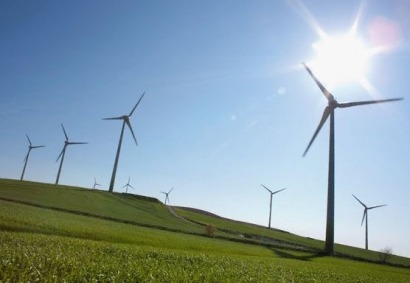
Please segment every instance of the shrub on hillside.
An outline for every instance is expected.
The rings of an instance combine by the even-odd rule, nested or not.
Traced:
[[[393,253],[392,248],[390,247],[386,247],[382,249],[379,252],[379,258],[382,263],[386,263]]]
[[[205,234],[209,236],[213,236],[215,232],[216,228],[215,229],[214,225],[210,224],[207,224],[205,227]]]

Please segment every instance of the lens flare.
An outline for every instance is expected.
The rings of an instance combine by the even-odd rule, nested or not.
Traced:
[[[357,82],[361,82],[366,76],[369,60],[371,55],[370,51],[360,39],[353,34],[351,33],[346,35],[331,37],[327,37],[314,44],[313,47],[316,52],[316,56],[312,61],[308,62],[310,67],[311,67],[319,79],[330,89],[334,88],[338,85],[344,83],[348,83],[353,81]]]

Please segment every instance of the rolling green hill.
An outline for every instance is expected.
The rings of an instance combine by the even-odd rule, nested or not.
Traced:
[[[41,281],[114,281],[147,282],[308,282],[407,282],[410,277],[410,258],[392,257],[389,262],[409,266],[405,268],[349,260],[342,258],[324,256],[314,250],[322,243],[315,240],[255,225],[222,218],[209,213],[187,208],[174,208],[176,212],[197,224],[178,218],[156,199],[146,197],[120,194],[111,194],[101,191],[29,182],[0,179],[0,278],[0,282]],[[337,246],[336,250],[343,254],[369,260],[376,256],[351,247]],[[212,224],[219,229],[213,237],[204,236],[204,224]]]
[[[273,243],[277,242],[282,243],[287,243],[289,248],[296,247],[309,248],[314,251],[319,251],[324,247],[324,242],[322,241],[296,235],[285,231],[274,229],[269,229],[266,227],[234,220],[221,217],[208,212],[196,209],[183,207],[174,207],[175,211],[180,215],[189,220],[195,223],[202,224],[211,224],[222,231],[229,233],[234,233],[250,239],[256,239],[260,242],[265,243]],[[379,261],[380,256],[379,252],[357,248],[339,244],[335,244],[335,254],[341,257],[344,257],[361,260],[366,260],[375,262]],[[410,266],[410,259],[398,256],[391,256],[390,262],[399,265]],[[282,247],[286,247],[286,245],[282,245]]]
[[[108,219],[132,223],[137,225],[174,230],[182,230],[188,232],[199,233],[203,231],[202,227],[174,217],[163,204],[156,199],[152,198],[127,194],[112,194],[104,191],[80,188],[65,186],[31,182],[0,179],[0,199],[11,200],[40,207],[53,209]]]

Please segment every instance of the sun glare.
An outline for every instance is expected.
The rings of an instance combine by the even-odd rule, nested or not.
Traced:
[[[357,82],[362,83],[365,79],[368,65],[371,53],[362,41],[353,33],[341,36],[327,37],[314,44],[313,47],[316,52],[316,57],[311,61],[308,64],[320,80],[324,83],[327,88],[332,89],[338,85],[344,83]]]

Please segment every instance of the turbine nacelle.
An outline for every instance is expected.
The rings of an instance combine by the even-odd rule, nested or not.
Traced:
[[[273,195],[280,192],[284,190],[286,190],[286,188],[281,189],[276,191],[273,191],[266,187],[265,185],[261,184],[261,186],[267,190],[271,195]]]
[[[135,188],[131,185],[130,184],[130,178],[129,176],[127,184],[122,187],[122,188],[126,188],[126,194],[128,192],[128,188],[131,188],[135,190]]]
[[[386,204],[369,207],[366,205],[353,194],[352,195],[364,208],[361,224],[362,227],[364,222],[366,219],[365,231],[366,229],[365,236],[365,245],[366,251],[368,248],[368,212],[369,210],[381,207],[387,206]]]
[[[45,147],[44,145],[38,146],[33,146],[31,141],[28,135],[26,133],[26,137],[29,143],[28,150],[28,151],[24,159],[24,165],[20,180],[23,180],[25,171],[27,164],[30,153],[32,149],[41,148],[41,147]]]
[[[126,124],[129,129],[137,146],[138,146],[138,143],[133,130],[130,122],[130,118],[141,101],[144,95],[145,95],[145,91],[139,99],[129,114],[127,115],[118,116],[118,117],[105,118],[102,120],[122,120],[123,122],[122,128],[118,145],[112,173],[109,189],[109,192],[113,192],[116,174],[119,158],[122,142],[123,135],[125,126]]]
[[[328,100],[328,107],[335,109],[336,108],[340,105],[339,104],[332,96],[332,98]]]
[[[45,145],[37,146],[33,146],[31,141],[28,135],[26,133],[26,137],[29,143],[29,147],[28,145],[29,150],[37,148],[41,148],[46,146]]]
[[[56,180],[55,184],[57,185],[58,183],[61,171],[64,158],[66,149],[68,148],[66,147],[70,145],[83,144],[87,144],[87,142],[70,142],[68,136],[64,127],[62,123],[61,125],[65,138],[64,144],[63,148],[58,157],[56,160],[57,163],[60,158],[61,158],[60,165],[58,171]]]
[[[173,187],[167,192],[165,192],[161,191],[161,193],[165,195],[165,199],[164,203],[166,204],[168,202],[169,204],[169,194],[173,191],[174,187]]]
[[[70,142],[68,136],[64,127],[62,123],[61,126],[63,130],[65,138],[64,144],[63,148],[58,157],[56,160],[56,162],[63,156],[67,147],[67,146],[71,145],[84,144],[89,144],[86,142]]]
[[[380,100],[363,101],[346,103],[338,103],[334,97],[323,85],[316,77],[305,63],[302,63],[306,70],[327,99],[328,103],[327,107],[325,108],[320,121],[308,145],[303,154],[304,157],[310,148],[327,119],[330,117],[329,142],[329,156],[328,179],[327,215],[326,224],[326,229],[325,252],[328,254],[332,254],[334,250],[334,220],[335,198],[335,133],[334,110],[337,108],[345,108],[355,106],[372,104],[388,102],[401,100],[404,98],[399,98]]]
[[[328,105],[325,109],[323,113],[322,117],[317,128],[314,133],[313,137],[311,139],[303,155],[305,156],[313,143],[318,134],[330,115],[333,114],[334,109],[339,108],[346,108],[356,106],[372,104],[397,101],[403,100],[403,98],[398,98],[378,100],[363,101],[343,103],[339,103],[334,97],[323,85],[316,77],[307,65],[304,62],[303,65],[322,92],[328,101]]]
[[[95,190],[96,186],[101,186],[101,184],[97,183],[96,178],[94,178],[93,190],[94,188]]]

